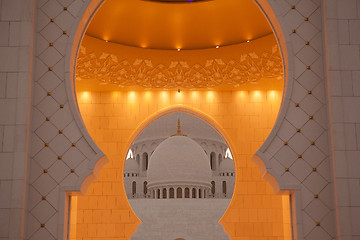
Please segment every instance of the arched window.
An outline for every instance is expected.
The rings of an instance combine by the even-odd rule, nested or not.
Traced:
[[[225,154],[225,158],[227,158],[227,157],[231,159],[233,159],[232,155],[229,148],[228,147]]]
[[[145,151],[142,156],[142,161],[143,165],[142,166],[142,170],[145,171],[148,169],[148,155]]]
[[[167,197],[167,189],[165,188],[163,188],[162,192],[163,190],[163,198],[166,199]]]
[[[198,194],[198,198],[202,198],[202,194],[201,189],[199,189]]]
[[[227,192],[226,187],[226,181],[223,181],[222,184],[222,191],[225,196],[226,196],[226,190]]]
[[[160,199],[160,189],[157,189],[157,198]]]
[[[177,189],[177,198],[182,198],[182,190],[179,186]]]
[[[220,153],[218,156],[218,163],[220,164],[222,160],[222,155]]]
[[[185,198],[190,198],[190,192],[189,188],[185,188]]]
[[[216,160],[216,154],[213,152],[211,152],[210,157],[210,162],[211,170],[215,171],[216,169],[217,171]]]
[[[211,188],[211,192],[214,196],[215,192],[215,183],[213,180],[211,183],[212,187]]]
[[[169,198],[174,198],[174,188],[170,188],[169,191]]]
[[[194,188],[192,188],[192,198],[196,198],[196,189]]]
[[[133,158],[134,157],[133,153],[131,149],[129,149],[126,159]]]
[[[155,190],[152,190],[152,198],[155,198]]]
[[[136,161],[140,166],[140,155],[138,153],[136,156]]]
[[[146,197],[147,191],[147,182],[146,180],[143,184],[143,188],[144,194]]]
[[[132,183],[132,194],[135,195],[136,193],[136,183],[134,180]]]

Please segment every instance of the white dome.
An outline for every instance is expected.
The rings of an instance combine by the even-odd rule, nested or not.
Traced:
[[[148,173],[149,188],[150,187],[169,185],[195,185],[209,187],[211,180],[211,172],[209,160],[201,146],[187,136],[172,136],[163,141],[155,150],[150,159]]]
[[[125,167],[124,172],[127,173],[138,173],[139,171],[139,165],[135,159],[134,158],[130,158],[128,159],[127,159],[125,163]]]
[[[135,141],[135,145],[136,144],[145,140],[161,139],[165,139],[174,133],[174,128],[176,127],[176,123],[180,116],[181,122],[181,128],[182,132],[187,134],[191,138],[203,139],[210,140],[221,143],[225,145],[224,141],[217,131],[211,126],[201,119],[197,117],[190,114],[185,113],[181,113],[181,114],[177,112],[163,116],[159,119],[151,123],[148,127],[143,130],[139,136]]]
[[[221,161],[219,168],[220,173],[233,173],[235,172],[234,163],[232,159],[228,157],[226,158],[225,159]]]

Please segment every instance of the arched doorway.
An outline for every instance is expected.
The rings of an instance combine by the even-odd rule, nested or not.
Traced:
[[[323,90],[327,88],[319,86],[325,84],[325,77],[321,74],[324,58],[322,36],[324,28],[321,24],[322,10],[320,1],[294,1],[292,6],[288,1],[257,0],[256,2],[264,12],[274,30],[281,49],[285,64],[286,94],[278,120],[267,140],[256,154],[262,159],[255,159],[266,179],[274,183],[276,191],[294,189],[297,194],[297,209],[296,217],[299,221],[297,236],[306,236],[314,232],[324,231],[331,232],[332,224],[322,224],[322,219],[331,219],[333,213],[328,210],[324,211],[325,217],[320,219],[314,211],[306,210],[300,196],[308,196],[306,203],[309,207],[315,204],[326,205],[329,209],[333,209],[332,205],[325,200],[331,198],[331,180],[326,177],[330,163],[327,145],[328,140],[324,131],[329,126],[322,120],[327,119]],[[44,79],[49,75],[56,74],[55,80],[60,82],[57,90],[63,94],[47,94],[43,90],[35,96],[44,98],[41,105],[56,105],[53,99],[58,102],[60,109],[58,114],[51,116],[51,120],[55,119],[59,122],[72,121],[68,131],[60,129],[58,134],[59,142],[65,146],[69,146],[69,142],[63,136],[68,137],[74,143],[79,140],[78,145],[74,144],[70,149],[85,153],[86,159],[76,158],[81,164],[74,169],[70,169],[71,176],[62,182],[52,183],[54,187],[53,193],[58,197],[60,204],[54,203],[53,208],[60,214],[38,224],[30,224],[28,228],[30,233],[39,232],[49,234],[49,231],[60,240],[67,234],[67,222],[68,194],[75,194],[80,191],[84,193],[88,186],[97,176],[105,161],[104,155],[94,143],[88,133],[81,119],[77,106],[75,93],[74,64],[81,39],[87,26],[89,20],[103,1],[98,0],[75,1],[70,7],[71,1],[58,1],[57,10],[43,6],[53,1],[41,1],[37,3],[38,11],[44,21],[36,21],[38,31],[34,34],[42,40],[42,48],[48,52],[54,50],[53,46],[60,47],[59,53],[51,56],[57,63],[44,60],[50,55],[39,51],[35,51],[36,61],[40,60],[36,67],[34,76],[35,84],[46,88]],[[304,136],[308,138],[309,151],[323,151],[325,157],[322,161],[323,173],[316,166],[312,166],[312,162],[318,163],[319,158],[309,154],[302,154],[303,159],[307,162],[297,162],[306,166],[305,171],[308,175],[304,181],[300,175],[305,172],[296,170],[299,165],[285,167],[273,157],[278,150],[283,153],[292,144],[296,145],[301,142],[297,139],[286,145],[288,138]],[[39,181],[30,187],[29,202],[38,202],[40,198],[39,193],[45,198],[49,191],[42,192],[43,181]],[[37,133],[33,140],[37,143],[36,151],[48,149],[46,138],[47,131]],[[302,113],[302,124],[297,125],[299,118],[294,117],[294,112],[301,112],[307,107],[316,105],[320,107],[315,116]],[[64,164],[58,160],[58,165],[53,167],[54,171],[44,172],[41,178],[55,177],[60,172],[64,173]],[[29,219],[41,219],[43,211],[36,211],[40,209],[45,210],[47,205],[37,208],[29,208]],[[46,112],[39,113],[38,109],[42,110],[39,102],[34,102],[33,106],[35,115],[39,116],[40,122],[33,125],[41,124],[41,119],[45,122]],[[300,60],[302,56],[307,56],[309,50],[316,50],[320,56],[312,63],[313,58]],[[293,131],[288,131],[289,135],[282,137],[280,129],[288,127],[292,124],[298,127]],[[30,160],[48,162],[48,157],[43,155]],[[303,97],[307,100],[313,96],[321,100],[320,104],[315,99],[298,104]],[[302,219],[308,219],[309,228],[302,225]],[[300,97],[292,92],[297,93],[301,92],[306,94]],[[36,169],[31,169],[31,174],[40,172]],[[54,26],[57,31],[46,31]],[[312,6],[305,9],[297,5]],[[315,184],[317,179],[321,179],[321,184]],[[127,234],[133,230],[128,225]],[[52,42],[56,38],[60,38],[57,43]],[[322,134],[319,138],[314,133]],[[307,126],[308,132],[302,130]],[[315,224],[311,219],[319,221]],[[317,86],[311,85],[318,82]],[[59,14],[59,18],[53,19]]]
[[[240,169],[239,176],[235,187],[238,192],[237,196],[240,198],[234,200],[229,208],[229,213],[231,213],[233,207],[239,214],[239,220],[241,218],[243,222],[254,221],[249,218],[253,217],[255,213],[250,214],[249,209],[254,212],[266,211],[265,208],[271,208],[270,206],[264,207],[261,200],[256,200],[257,196],[261,196],[261,194],[265,194],[263,199],[273,199],[279,203],[276,211],[280,211],[282,213],[277,215],[276,221],[284,223],[285,222],[289,228],[289,221],[284,220],[284,217],[290,217],[285,213],[288,212],[288,207],[283,208],[286,204],[286,198],[279,196],[273,194],[271,186],[263,180],[261,180],[261,176],[257,166],[251,164],[250,159],[251,154],[250,153],[251,149],[249,147],[246,154],[240,154],[236,152],[236,146],[233,154],[241,160],[237,162],[238,166],[237,169]],[[226,214],[221,221],[227,231],[230,232],[232,228],[235,232],[235,228],[230,226],[234,226],[232,222],[231,214]],[[117,100],[121,96],[131,101],[131,93],[120,93],[101,93],[106,94],[110,97],[113,96]],[[171,94],[177,96],[177,92],[172,93],[160,92],[152,92],[152,99],[158,99],[157,96],[162,97],[167,96],[164,94],[168,94],[168,100],[172,99]],[[92,199],[98,198],[98,196],[91,194],[84,197],[78,197],[78,207],[80,203],[84,204]],[[174,198],[179,197],[180,192],[176,189],[170,189],[169,198]],[[146,93],[134,93],[139,99],[139,100],[133,100],[138,103],[144,101],[140,99],[146,99]],[[252,101],[251,96],[255,93],[243,92],[244,93],[239,92],[237,96],[241,99],[241,94],[249,95],[243,98]],[[104,168],[102,172],[104,178],[109,172],[114,170],[110,168],[108,169]],[[236,202],[237,201],[246,202],[248,205],[238,208]],[[97,192],[96,188],[96,184],[92,184],[89,189],[90,192]],[[149,118],[142,123],[141,122],[138,129],[142,129],[148,121]],[[196,192],[196,196],[200,198],[204,198],[202,190],[201,192]],[[205,97],[210,93],[207,92],[200,92],[196,93]],[[172,109],[186,111],[186,108],[176,108],[176,104]],[[136,225],[135,216],[133,215],[134,226],[133,230],[135,231]],[[126,199],[125,194],[120,192],[119,195]],[[101,175],[98,181],[102,182],[100,186],[106,183],[101,180]],[[131,210],[127,210],[127,214],[132,214]],[[265,219],[258,219],[258,221],[269,221]],[[81,101],[82,92],[79,95],[79,100]],[[269,98],[263,96],[263,99],[271,99],[269,94]],[[133,102],[129,102],[129,107],[135,103]],[[216,92],[213,92],[214,96],[218,96]],[[122,171],[120,167],[115,171]],[[118,188],[121,188],[121,184],[117,184]],[[189,94],[184,91],[180,94]],[[80,101],[80,109],[82,109],[82,104]],[[124,157],[126,152],[126,148],[124,148]],[[265,107],[268,103],[264,102],[264,106]],[[231,142],[233,138],[229,137]],[[191,97],[191,93],[187,96]],[[202,114],[197,109],[194,113],[197,111]],[[125,121],[129,123],[133,121]],[[242,144],[246,144],[245,140]],[[113,182],[112,186],[116,186]],[[244,223],[243,227],[248,223]],[[253,234],[248,232],[245,234]],[[137,131],[134,128],[134,133]],[[103,146],[107,145],[105,142]],[[245,179],[245,182],[241,181]],[[90,227],[90,224],[86,225]],[[232,233],[236,235],[236,232]],[[282,234],[286,234],[283,231]],[[255,203],[256,205],[251,205]],[[77,224],[81,225],[82,223]],[[237,225],[241,226],[242,224]],[[89,117],[89,119],[93,117]],[[120,154],[116,156],[120,156]]]
[[[218,97],[223,98],[222,93],[220,94],[216,91],[206,91],[202,92],[181,90],[181,92],[178,90],[176,95],[171,92],[162,91],[164,92],[149,92],[151,93],[129,92],[124,94],[123,92],[112,92],[108,97],[116,99],[124,97],[127,98],[127,103],[134,106],[139,104],[139,101],[145,100],[149,101],[149,96],[154,95],[159,98],[162,105],[159,107],[166,107],[170,104],[190,104],[185,102],[191,98],[196,99],[204,99],[209,103],[216,103]],[[251,103],[255,103],[254,105],[258,105],[256,103],[263,104],[263,103],[271,105],[271,99],[275,101],[278,106],[280,105],[282,87],[277,86],[275,90],[264,89],[260,90],[254,90],[250,88],[244,91],[240,91],[235,94],[231,94],[231,101],[239,100],[240,99],[244,100],[245,99]],[[217,113],[214,112],[214,109],[208,109],[197,106],[196,105],[196,109],[201,109],[198,111],[204,112],[215,119],[216,122],[218,118]],[[269,132],[276,117],[277,111],[275,110],[272,114],[274,113],[272,123],[269,124],[268,132]],[[85,102],[81,102],[82,100],[79,101],[79,106],[83,103],[87,105],[84,92],[79,91],[78,96],[84,95]],[[228,128],[224,126],[228,124],[225,120],[221,120],[223,127]],[[264,140],[264,136],[259,142],[260,143]],[[224,113],[219,114],[222,116],[227,115]],[[103,93],[104,97],[108,93]],[[249,152],[254,151],[254,149],[252,150],[249,149]],[[264,103],[263,101],[265,97],[266,101]],[[277,201],[281,202],[282,200],[278,199]],[[259,175],[254,178],[261,177]],[[184,95],[187,95],[184,99]],[[150,99],[154,99],[151,96]],[[245,156],[242,156],[244,160]],[[139,98],[140,95],[142,99]],[[228,98],[228,96],[224,98]]]

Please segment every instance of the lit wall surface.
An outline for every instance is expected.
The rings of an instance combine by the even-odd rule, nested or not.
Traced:
[[[97,180],[90,185],[85,196],[73,197],[71,231],[71,239],[129,239],[136,229],[140,222],[129,205],[123,185],[123,169],[127,151],[140,129],[168,109],[190,109],[221,131],[232,150],[236,167],[236,180],[233,198],[228,209],[220,221],[226,231],[232,239],[291,239],[290,222],[289,197],[274,194],[272,187],[263,179],[258,168],[251,160],[254,154],[264,142],[274,125],[281,103],[283,91],[282,63],[277,43],[272,34],[253,41],[225,47],[187,51],[143,49],[116,44],[93,38],[88,36],[84,38],[78,55],[76,74],[76,89],[79,109],[86,127],[95,142],[109,159],[109,163],[103,167]],[[192,90],[194,85],[199,87]],[[207,84],[214,83],[212,87]]]
[[[253,155],[262,144],[270,132],[278,113],[282,95],[282,80],[265,79],[273,84],[261,84],[244,86],[242,91],[180,91],[143,91],[85,92],[80,89],[77,94],[80,110],[84,121],[91,136],[110,160],[108,164],[101,170],[99,178],[91,184],[85,196],[75,197],[77,206],[73,205],[72,215],[77,217],[72,224],[72,233],[73,239],[128,239],[135,230],[139,222],[131,209],[126,197],[123,185],[123,169],[126,152],[131,140],[131,136],[136,133],[137,129],[145,120],[164,109],[171,107],[184,107],[194,109],[204,116],[211,117],[215,125],[222,129],[233,150],[236,164],[236,180],[234,197],[227,211],[221,221],[227,233],[234,239],[290,239],[289,211],[288,196],[275,195],[270,184],[263,180],[256,165],[250,161]]]

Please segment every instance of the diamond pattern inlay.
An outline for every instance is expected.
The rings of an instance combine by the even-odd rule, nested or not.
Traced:
[[[319,221],[318,222],[322,220],[324,216],[328,213],[329,209],[319,200],[318,199],[314,199],[305,209],[305,210],[309,215],[310,213],[312,217],[315,221]]]
[[[47,91],[51,91],[55,89],[61,82],[61,80],[51,71],[49,71],[44,74],[44,76],[37,82]]]
[[[40,201],[38,205],[31,210],[32,215],[36,218],[39,222],[44,223],[53,215],[57,212],[56,211],[47,201]]]
[[[288,28],[282,32],[289,34],[289,49],[295,57],[289,60],[293,65],[287,80],[292,88],[287,89],[289,98],[284,100],[289,102],[288,109],[283,109],[286,113],[279,129],[263,153],[270,159],[262,159],[268,162],[269,172],[281,177],[277,179],[286,190],[292,190],[290,186],[300,186],[302,207],[296,210],[302,220],[302,227],[301,231],[306,239],[331,239],[330,234],[334,235],[334,226],[330,219],[333,206],[330,179],[330,165],[328,141],[327,102],[323,66],[323,44],[321,28],[322,10],[319,1],[303,0],[281,0],[274,3],[278,9],[280,25]],[[38,45],[36,53],[34,72],[35,82],[34,86],[33,133],[31,143],[31,153],[29,198],[28,231],[29,240],[42,239],[58,239],[59,216],[55,212],[60,212],[59,195],[61,187],[66,186],[74,187],[80,176],[88,173],[89,159],[95,158],[96,153],[85,139],[75,119],[69,109],[69,104],[65,89],[65,60],[66,46],[73,43],[69,41],[73,36],[71,31],[85,2],[80,0],[37,0],[36,41]],[[42,169],[48,169],[48,173],[44,174]],[[41,200],[41,196],[46,196],[46,200]],[[49,143],[48,147],[44,147],[45,142]],[[51,96],[47,96],[47,92],[52,92]],[[311,141],[315,141],[316,145],[311,145]],[[320,222],[320,226],[316,226],[316,222]],[[63,156],[58,161],[57,156]],[[72,174],[70,169],[76,169]],[[318,193],[318,199],[313,198]],[[46,117],[51,121],[45,122]],[[312,171],[316,166],[317,172]],[[70,145],[76,143],[75,148]],[[47,70],[52,66],[52,71]],[[314,119],[309,119],[310,114]],[[58,130],[63,130],[61,135]],[[40,224],[45,224],[42,229]],[[311,95],[307,94],[310,89]]]
[[[290,167],[291,171],[296,178],[301,182],[303,182],[306,177],[311,173],[312,169],[303,159],[299,159],[294,162],[294,164]]]
[[[50,174],[43,174],[32,184],[33,186],[33,187],[37,189],[41,195],[47,195],[51,190],[57,186],[57,183],[48,175]]]

